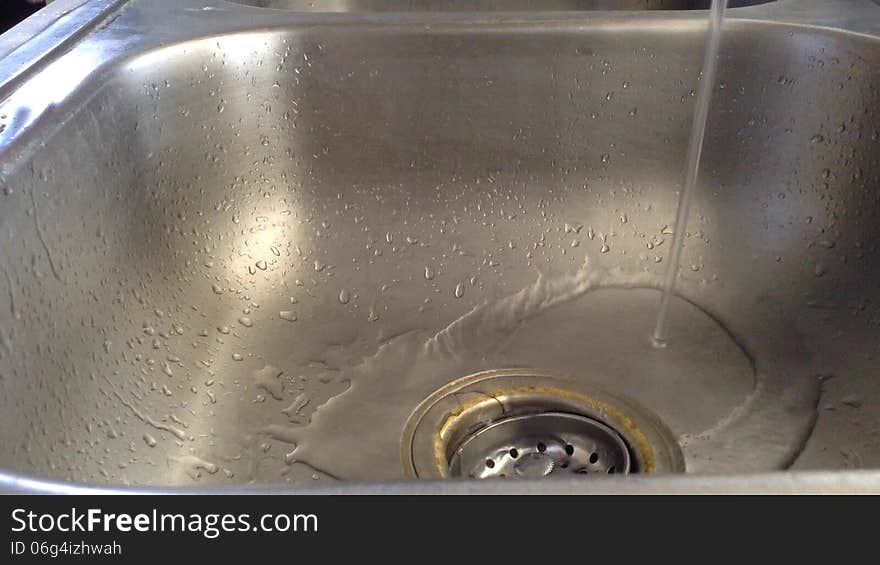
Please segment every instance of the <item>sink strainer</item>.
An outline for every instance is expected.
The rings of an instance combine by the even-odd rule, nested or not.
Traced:
[[[575,380],[563,379],[536,370],[508,369],[480,373],[452,382],[431,395],[415,410],[404,428],[402,452],[405,473],[415,478],[536,478],[576,475],[580,476],[685,471],[684,460],[676,438],[655,415],[628,399],[596,389]]]
[[[502,419],[478,431],[465,440],[455,452],[450,463],[450,471],[453,476],[464,476],[472,478],[513,477],[540,478],[551,474],[630,473],[630,451],[620,435],[606,425],[587,417],[564,413],[541,413]]]

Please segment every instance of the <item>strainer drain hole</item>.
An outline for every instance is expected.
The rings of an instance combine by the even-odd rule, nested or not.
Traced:
[[[598,454],[594,452],[595,453],[591,453],[589,457],[589,462],[593,464],[595,464],[598,460],[599,459]]]
[[[514,448],[513,448],[509,450],[510,457],[516,459],[518,456],[518,450]]]
[[[565,447],[565,451],[567,455],[571,456],[574,452],[574,448],[571,444],[567,444]]]

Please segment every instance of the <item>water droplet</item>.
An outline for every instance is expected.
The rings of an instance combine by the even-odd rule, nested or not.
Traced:
[[[260,260],[255,263],[255,266],[259,269],[264,271],[267,270],[268,265],[266,261],[264,260]]]
[[[604,163],[608,163],[610,159],[610,155],[607,153],[606,153],[601,156],[601,162]]]
[[[464,286],[462,283],[458,283],[455,288],[454,291],[454,297],[458,299],[462,298],[464,294]]]
[[[253,322],[251,318],[245,316],[241,316],[243,317],[238,318],[238,322],[243,326],[249,328],[253,326]]]
[[[233,361],[241,361],[243,360],[243,356],[239,353],[233,353],[232,356]]]
[[[852,394],[854,395],[847,395],[841,399],[841,403],[847,406],[854,408],[858,408],[862,406],[862,402],[859,396]]]
[[[296,314],[293,311],[285,310],[279,312],[279,318],[286,321],[293,322],[297,320]]]
[[[315,259],[314,264],[314,270],[317,272],[322,272],[326,265],[320,261]]]
[[[156,446],[157,445],[157,441],[154,437],[149,434],[144,434],[143,436],[143,440],[147,446],[151,447],[151,448]]]
[[[227,326],[224,325],[222,326],[217,327],[217,331],[222,334],[229,334],[231,329]]]
[[[309,404],[310,400],[309,396],[304,393],[300,393],[287,408],[281,410],[281,413],[292,419],[299,415],[305,407]]]
[[[338,301],[342,304],[348,304],[350,300],[350,294],[348,290],[344,289],[342,289],[339,294],[338,297]]]
[[[219,295],[223,294],[223,289],[219,286],[217,284],[213,284],[212,286],[212,290],[215,294]]]
[[[432,267],[428,266],[430,267],[425,267],[425,270],[424,275],[426,280],[433,280],[435,276],[435,271]]]
[[[658,349],[662,349],[667,347],[667,341],[663,339],[655,337],[656,336],[651,336],[651,341],[653,346]]]

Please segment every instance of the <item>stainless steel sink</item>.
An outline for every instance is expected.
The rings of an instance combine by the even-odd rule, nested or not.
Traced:
[[[305,13],[199,0],[59,0],[0,39],[0,233],[4,242],[0,259],[0,481],[7,490],[246,489],[276,492],[708,492],[879,492],[880,460],[880,185],[880,7],[869,1],[788,0],[729,10],[696,202],[688,231],[668,349],[656,350],[648,341],[667,257],[706,25],[704,11]],[[577,425],[631,451],[613,455],[635,471],[627,476],[567,475],[556,480],[411,480],[443,478],[464,445],[489,445],[479,428],[527,429],[498,424],[498,418],[580,410],[603,422]],[[573,443],[561,444],[552,462],[536,447],[529,470],[558,466]],[[607,474],[590,455],[576,459]]]

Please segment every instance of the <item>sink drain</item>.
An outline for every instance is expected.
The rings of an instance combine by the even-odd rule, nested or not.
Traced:
[[[417,478],[537,478],[579,475],[684,472],[684,460],[675,437],[655,415],[628,399],[570,380],[533,370],[508,369],[475,374],[451,383],[432,394],[414,411],[405,427],[402,442],[403,464],[408,475]]]
[[[478,431],[465,440],[455,452],[450,463],[450,475],[480,478],[519,476],[529,478],[540,478],[551,474],[630,473],[630,451],[621,436],[609,427],[591,418],[565,413],[541,413],[502,419]]]

